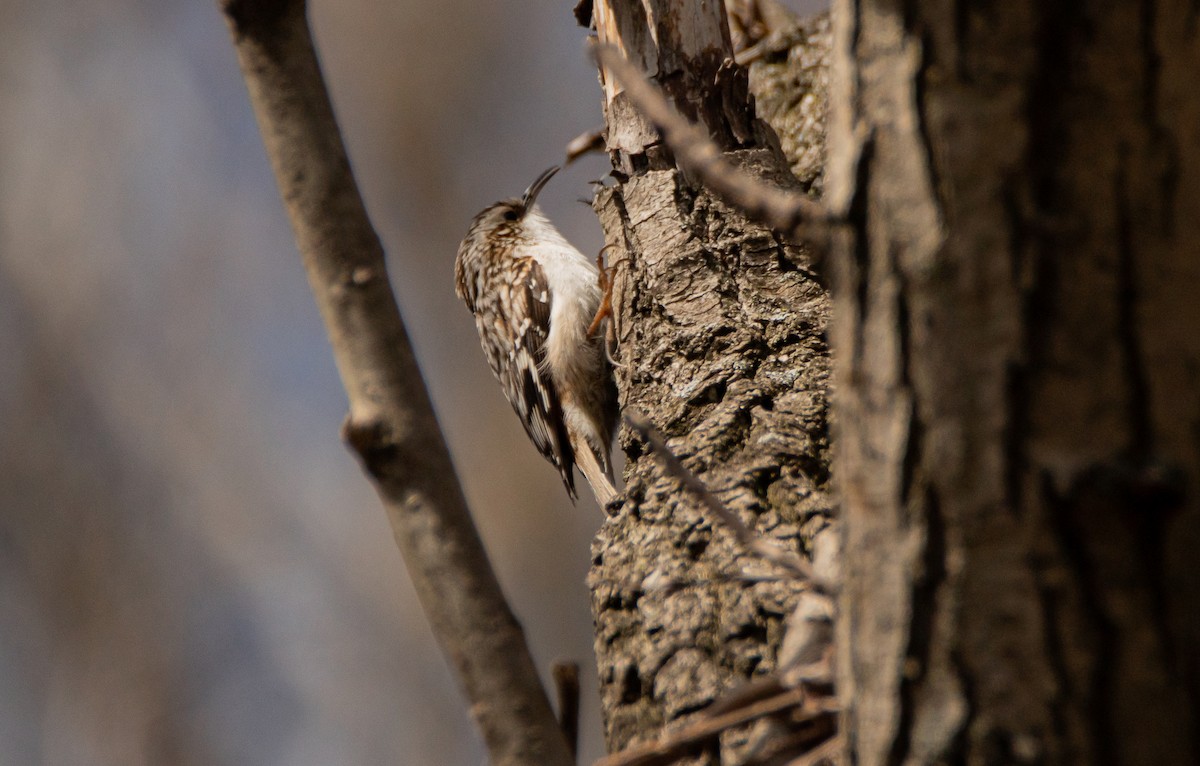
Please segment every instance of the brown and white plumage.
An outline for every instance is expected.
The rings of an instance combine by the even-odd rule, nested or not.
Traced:
[[[536,196],[558,167],[543,173],[520,198],[505,199],[481,211],[474,219],[456,257],[456,292],[472,311],[488,363],[536,448],[557,468],[572,499],[576,497],[573,466],[580,467],[602,506],[615,496],[609,452],[616,415],[616,391],[601,340],[586,333],[602,299],[596,265],[568,243],[535,204]]]

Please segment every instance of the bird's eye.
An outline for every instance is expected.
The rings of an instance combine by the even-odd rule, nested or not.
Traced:
[[[516,210],[509,208],[504,211],[503,216],[504,220],[512,222],[517,221],[519,217],[519,215]]]

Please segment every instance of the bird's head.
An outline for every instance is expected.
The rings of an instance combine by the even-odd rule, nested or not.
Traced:
[[[456,260],[456,275],[459,295],[473,304],[467,274],[476,270],[488,259],[509,256],[547,236],[560,237],[555,229],[535,205],[538,195],[552,177],[560,170],[560,166],[552,166],[540,174],[520,197],[513,197],[494,203],[477,214],[459,248]]]
[[[551,178],[560,170],[560,166],[552,166],[539,175],[520,197],[512,197],[495,203],[486,208],[475,217],[467,238],[493,242],[509,239],[520,239],[532,217],[540,217],[535,212],[535,205],[538,195]]]

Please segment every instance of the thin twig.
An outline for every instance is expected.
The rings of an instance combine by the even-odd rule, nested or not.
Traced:
[[[591,153],[603,152],[605,148],[604,137],[604,130],[600,128],[585,132],[572,139],[565,148],[566,164],[570,164],[582,156]]]
[[[671,474],[681,481],[686,488],[699,497],[712,516],[731,531],[740,545],[748,551],[785,569],[799,578],[813,581],[811,565],[795,553],[782,549],[751,530],[714,495],[695,474],[682,464],[666,444],[662,436],[644,415],[631,408],[626,410],[624,420],[647,441]]]
[[[661,92],[614,46],[592,42],[591,50],[598,63],[611,73],[624,89],[631,101],[663,134],[663,139],[672,151],[679,166],[693,175],[706,187],[751,217],[764,223],[782,234],[794,237],[813,236],[823,233],[832,220],[831,214],[824,205],[798,192],[792,192],[771,186],[735,167],[723,158],[721,151],[702,129],[691,124],[673,109]]]
[[[798,711],[792,716],[798,724],[837,712],[831,701],[809,697],[803,689],[789,689],[771,697],[719,715],[705,716],[651,742],[632,746],[597,761],[595,766],[658,766],[671,763],[683,752],[717,736],[726,730],[761,718],[791,710]]]
[[[509,766],[568,766],[574,762],[540,682],[521,630],[503,596],[472,521],[389,284],[382,246],[365,213],[319,68],[302,0],[222,0],[254,111],[331,344],[350,407],[343,434],[375,482],[412,581],[445,656],[456,673],[493,763]]]
[[[552,676],[555,687],[559,713],[559,723],[573,758],[577,757],[578,747],[580,694],[579,664],[572,661],[558,660],[552,664]]]
[[[837,762],[837,757],[845,746],[845,739],[841,734],[831,737],[819,746],[799,757],[789,762],[786,766],[818,766],[823,762]]]

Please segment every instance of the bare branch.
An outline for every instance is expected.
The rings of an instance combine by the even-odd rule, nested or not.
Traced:
[[[250,97],[349,401],[344,436],[373,477],[412,580],[443,651],[457,675],[495,765],[571,765],[571,755],[538,678],[520,628],[503,597],[471,519],[421,377],[387,277],[383,249],[369,221],[351,171],[315,55],[301,0],[222,0]]]
[[[723,158],[720,148],[698,127],[691,124],[674,110],[662,94],[616,47],[592,42],[591,50],[598,63],[610,72],[625,90],[629,98],[662,133],[664,142],[670,147],[679,166],[694,176],[709,189],[751,217],[786,235],[794,237],[811,237],[823,233],[832,221],[832,216],[825,206],[801,193],[791,192],[768,185],[735,167]]]
[[[744,549],[786,570],[797,577],[815,582],[810,564],[794,553],[780,548],[751,530],[716,497],[693,472],[683,465],[666,444],[662,436],[648,419],[638,411],[627,410],[624,417],[626,422],[647,441],[671,474],[681,481],[685,487],[699,497],[705,507],[715,519],[729,529]]]

